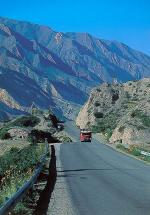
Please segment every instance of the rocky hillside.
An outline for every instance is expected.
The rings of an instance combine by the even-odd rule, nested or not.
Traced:
[[[150,76],[150,57],[140,52],[133,50],[126,45],[115,41],[109,41],[96,38],[86,33],[66,33],[56,32],[48,27],[30,23],[17,21],[5,18],[0,18],[0,88],[6,92],[14,101],[12,106],[8,105],[10,100],[0,98],[1,103],[0,108],[2,115],[7,115],[11,112],[15,113],[19,111],[26,110],[34,103],[38,108],[46,109],[50,106],[57,113],[64,115],[69,118],[73,118],[75,114],[74,110],[78,110],[80,105],[81,105],[85,102],[90,91],[93,87],[103,82],[111,82],[114,77],[123,82],[128,80],[132,80]],[[3,111],[8,108],[7,112]]]
[[[76,124],[82,128],[87,127],[91,127],[94,132],[99,133],[103,133],[108,138],[111,143],[119,142],[129,144],[150,144],[150,80],[149,78],[138,81],[130,81],[123,84],[116,83],[112,84],[103,84],[100,86],[93,89],[87,102],[81,110],[76,120]]]

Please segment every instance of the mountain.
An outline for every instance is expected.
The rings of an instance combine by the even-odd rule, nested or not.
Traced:
[[[51,107],[54,111],[60,115],[63,115],[69,118],[74,118],[76,113],[80,107],[87,99],[91,89],[101,83],[106,82],[111,82],[115,78],[120,82],[131,80],[139,79],[150,76],[150,57],[140,52],[133,50],[126,45],[115,41],[109,41],[96,38],[86,33],[68,33],[56,32],[48,27],[21,21],[18,21],[5,18],[0,18],[0,88],[6,91],[20,107],[20,111],[26,111],[33,103],[40,108],[47,109],[45,108]],[[0,100],[4,105],[10,108],[5,100]],[[13,112],[18,111],[17,107],[12,107]],[[3,106],[0,110],[4,111]]]
[[[110,84],[105,83],[93,89],[87,102],[80,111],[76,120],[77,125],[82,128],[88,127],[92,128],[93,132],[98,133],[103,133],[109,140],[112,143],[118,142],[128,144],[150,144],[150,78],[146,78],[138,81],[130,81],[123,84],[118,83]]]

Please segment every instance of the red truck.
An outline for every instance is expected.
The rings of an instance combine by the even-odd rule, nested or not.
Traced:
[[[80,141],[83,142],[91,142],[92,136],[92,132],[90,130],[86,129],[80,129]]]

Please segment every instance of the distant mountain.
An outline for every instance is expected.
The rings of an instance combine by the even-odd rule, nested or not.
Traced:
[[[124,82],[129,80],[140,79],[146,77],[150,77],[150,57],[140,52],[136,51],[121,43],[114,41],[110,41],[98,39],[86,33],[66,33],[56,32],[48,27],[4,18],[0,18],[0,88],[4,89],[14,100],[20,107],[20,111],[26,110],[31,106],[33,102],[40,108],[46,108],[50,107],[56,112],[70,118],[74,117],[74,110],[78,110],[80,106],[85,102],[91,89],[99,84],[103,82],[111,82],[115,77],[120,82]],[[4,105],[8,105],[6,101],[2,100],[1,101]],[[4,111],[4,110],[0,105],[0,110]],[[15,112],[16,108],[12,107]]]

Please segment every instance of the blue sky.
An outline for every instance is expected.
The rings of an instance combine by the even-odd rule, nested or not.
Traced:
[[[81,32],[86,32],[90,33],[95,36],[100,38],[113,40],[117,40],[125,43],[133,48],[137,49],[150,55],[150,0],[83,0],[18,0],[0,0],[0,16],[23,20],[50,26],[52,28],[57,31],[70,32],[68,31]]]

